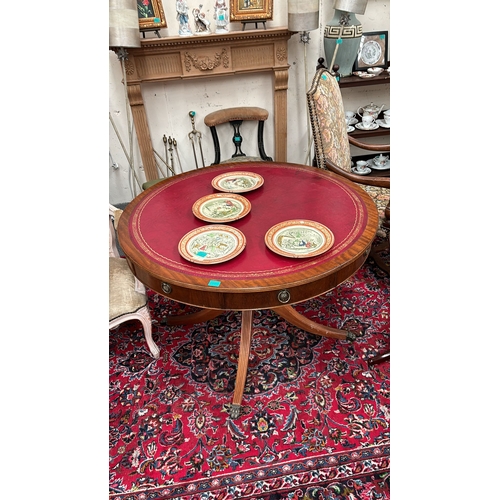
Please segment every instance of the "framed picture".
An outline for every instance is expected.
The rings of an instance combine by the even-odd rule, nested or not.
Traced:
[[[379,31],[377,32],[368,32],[363,34],[361,38],[359,50],[353,66],[354,71],[366,70],[366,68],[373,67],[388,68],[388,31]]]
[[[268,19],[272,21],[273,15],[273,0],[230,0],[230,21],[256,21],[258,20],[263,21]]]
[[[139,27],[140,31],[150,31],[168,27],[167,25],[162,3],[162,0],[137,0],[137,6],[139,21]]]

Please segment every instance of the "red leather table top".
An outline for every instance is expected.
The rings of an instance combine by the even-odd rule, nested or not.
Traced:
[[[209,279],[229,278],[234,280],[284,275],[314,266],[333,258],[347,249],[359,238],[367,224],[366,205],[357,190],[340,178],[320,169],[287,163],[249,162],[227,165],[219,165],[194,171],[170,179],[147,190],[139,203],[134,207],[129,220],[129,232],[131,240],[138,250],[154,262],[171,270]],[[196,228],[211,224],[197,219],[192,212],[192,206],[200,197],[219,192],[212,187],[211,182],[214,177],[229,170],[256,172],[264,178],[264,185],[254,191],[239,194],[246,197],[251,203],[251,212],[240,220],[227,223],[243,232],[246,238],[246,246],[242,253],[231,260],[223,263],[208,265],[193,263],[183,259],[178,250],[178,243],[185,234]],[[278,255],[267,248],[264,237],[267,231],[276,224],[290,219],[306,219],[324,224],[333,232],[335,240],[333,247],[322,255],[306,258],[291,258]]]

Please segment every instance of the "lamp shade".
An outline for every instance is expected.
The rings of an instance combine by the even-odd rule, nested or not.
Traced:
[[[357,14],[364,14],[367,6],[368,0],[336,0],[334,5],[334,9],[343,11],[350,12]]]
[[[121,47],[125,48],[140,47],[140,38],[139,21],[137,7],[137,0],[109,0],[109,47]]]
[[[291,31],[311,31],[317,29],[319,26],[319,0],[288,0],[288,29]]]

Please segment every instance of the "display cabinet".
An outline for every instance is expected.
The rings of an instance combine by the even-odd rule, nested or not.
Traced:
[[[341,89],[348,88],[355,88],[386,84],[390,84],[390,72],[384,71],[380,74],[370,78],[361,78],[355,75],[339,78],[339,86]],[[351,136],[358,139],[383,136],[390,137],[390,128],[380,127],[372,131],[365,131],[356,129],[348,134]],[[353,162],[360,160],[365,160],[375,157],[375,153],[368,155],[360,155],[352,157]],[[389,140],[386,141],[388,144]]]
[[[345,88],[362,87],[385,84],[390,84],[390,72],[385,71],[378,75],[371,78],[364,79],[357,76],[340,77],[339,83],[340,89]],[[379,127],[378,129],[371,131],[356,130],[350,133],[349,135],[355,138],[364,138],[380,136],[386,136],[390,135],[390,128]]]

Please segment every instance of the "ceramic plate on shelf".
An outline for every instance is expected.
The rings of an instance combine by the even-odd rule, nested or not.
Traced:
[[[352,172],[358,175],[367,175],[372,172],[370,168],[366,168],[363,170],[362,171],[357,169],[358,168],[354,168],[353,167]]]
[[[358,123],[358,119],[357,119],[354,117],[349,120],[349,125],[354,125]]]
[[[182,237],[178,245],[178,249],[182,257],[191,262],[202,264],[215,264],[231,260],[242,252],[246,244],[246,239],[243,233],[237,229],[229,226],[221,225],[212,225],[194,229]]]
[[[212,181],[212,186],[219,191],[236,193],[241,192],[246,192],[254,190],[263,185],[264,181],[263,177],[258,174],[252,172],[238,171],[236,172],[227,172],[215,177]]]
[[[355,129],[353,126],[348,126],[347,129],[347,133],[353,132]]]
[[[354,126],[357,128],[357,129],[367,131],[375,130],[379,128],[379,126],[377,123],[373,123],[367,128],[364,127],[363,123],[359,123]]]
[[[217,193],[202,197],[195,202],[192,207],[193,214],[200,219],[209,222],[231,222],[242,218],[250,212],[251,208],[250,202],[242,196],[235,194],[225,193]]]
[[[390,125],[386,124],[385,120],[379,119],[377,119],[376,122],[378,125],[384,128],[390,128]]]
[[[373,64],[380,60],[382,53],[382,48],[380,44],[375,40],[370,40],[364,44],[361,48],[359,56],[362,62],[367,65]]]
[[[371,169],[380,170],[385,170],[390,169],[390,160],[386,160],[388,161],[383,165],[376,165],[373,161],[373,159],[371,159],[367,161],[367,163]]]
[[[361,78],[367,79],[369,78],[373,78],[378,75],[375,74],[365,73],[364,73],[357,75]]]
[[[290,220],[279,223],[270,228],[265,235],[265,242],[267,247],[272,251],[283,256],[295,258],[302,258],[316,256],[325,252],[333,246],[334,240],[334,235],[326,226],[314,221],[297,219],[299,220]]]

